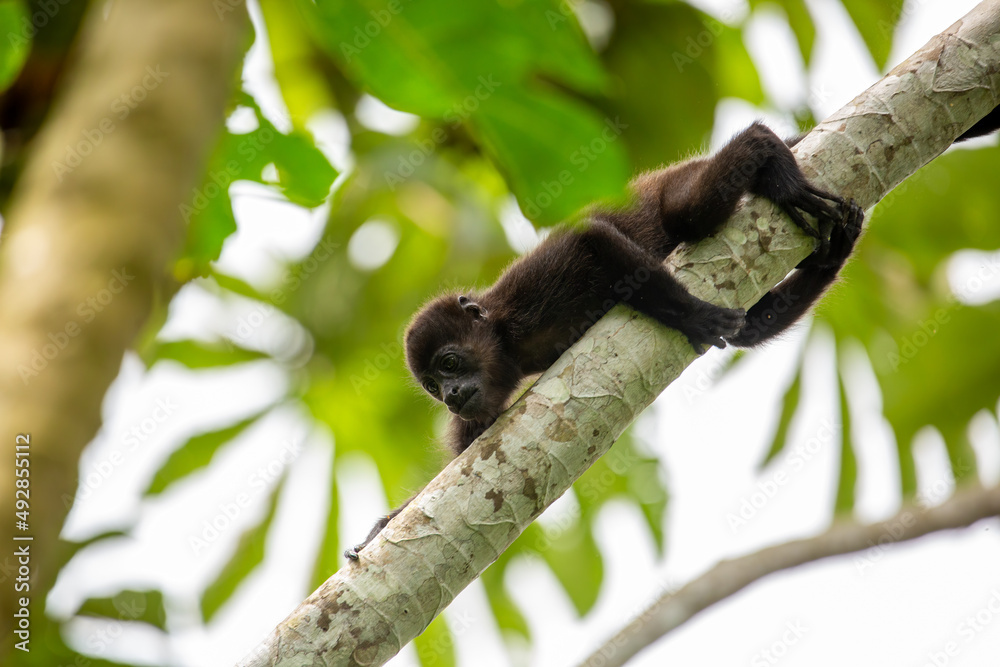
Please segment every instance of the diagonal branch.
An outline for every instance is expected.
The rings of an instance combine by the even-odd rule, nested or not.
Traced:
[[[363,552],[360,561],[338,571],[284,620],[240,665],[244,667],[311,664],[315,658],[331,665],[380,665],[418,634],[534,520],[594,462],[653,399],[696,358],[683,336],[619,305],[596,324],[470,448],[445,468]],[[871,207],[897,184],[945,150],[956,137],[996,106],[1000,95],[1000,0],[988,0],[811,132],[794,150],[806,174],[822,187]],[[676,252],[667,264],[697,297],[726,305],[748,307],[788,274],[811,251],[811,242],[798,232],[770,202],[752,199],[716,236]]]
[[[663,595],[581,663],[581,667],[620,667],[640,651],[710,606],[734,594],[767,575],[802,564],[830,557],[915,539],[933,532],[966,527],[982,519],[1000,515],[1000,487],[961,490],[941,505],[929,509],[916,505],[906,507],[891,519],[871,524],[848,522],[836,524],[824,533],[810,538],[797,540],[766,548],[751,554],[721,562],[673,594]]]

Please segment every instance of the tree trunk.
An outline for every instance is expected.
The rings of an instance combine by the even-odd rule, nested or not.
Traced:
[[[200,181],[223,121],[248,34],[248,19],[241,0],[132,0],[128,2],[94,3],[82,31],[78,66],[71,72],[61,100],[38,138],[13,194],[0,249],[0,439],[5,453],[0,458],[0,495],[3,505],[3,570],[17,577],[16,549],[29,550],[30,591],[6,592],[0,598],[0,633],[6,653],[18,597],[30,598],[30,619],[39,623],[45,595],[56,574],[57,538],[76,491],[79,454],[99,429],[103,394],[119,371],[123,353],[130,346],[170,281],[170,262],[179,250],[185,233],[179,206],[189,200]],[[30,482],[30,506],[24,527],[14,525],[15,442],[27,443],[30,478],[17,478],[19,484]],[[11,535],[32,540],[12,541]]]

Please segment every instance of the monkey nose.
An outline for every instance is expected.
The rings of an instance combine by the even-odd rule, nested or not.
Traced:
[[[458,414],[464,406],[474,391],[474,389],[464,388],[464,389],[456,385],[448,389],[444,398],[444,402],[451,412]]]
[[[457,386],[453,386],[444,396],[444,401],[449,410],[456,413],[460,410],[465,401],[465,399]]]

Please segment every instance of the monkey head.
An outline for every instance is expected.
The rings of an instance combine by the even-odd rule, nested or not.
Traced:
[[[474,296],[448,294],[436,298],[417,313],[406,331],[405,342],[407,363],[414,377],[428,394],[445,404],[451,412],[466,421],[485,422],[494,420],[503,409],[506,401],[520,379],[517,362],[503,348],[501,337],[487,311]]]

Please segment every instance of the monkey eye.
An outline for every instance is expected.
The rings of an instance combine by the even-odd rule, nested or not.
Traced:
[[[439,387],[436,382],[432,379],[426,379],[423,384],[424,387],[427,392],[433,395],[437,395]]]
[[[459,364],[457,355],[450,353],[443,357],[440,365],[443,370],[447,372],[453,372],[457,369]]]

